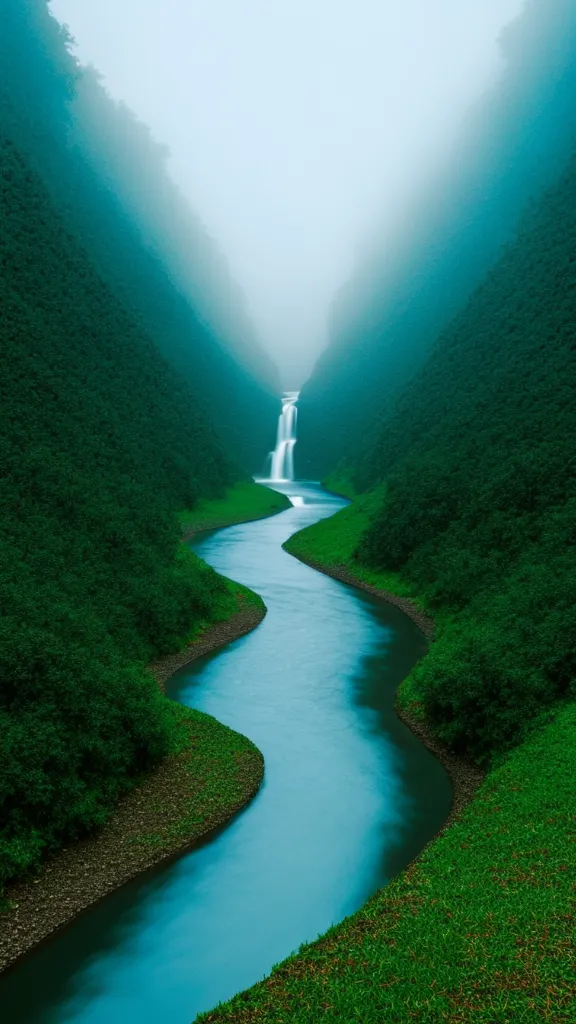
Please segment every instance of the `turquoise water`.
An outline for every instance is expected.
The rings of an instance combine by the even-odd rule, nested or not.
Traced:
[[[265,781],[255,800],[209,842],[140,877],[104,899],[0,977],[0,1003],[3,1024],[131,1024],[190,1024],[196,1015],[260,979],[279,960],[355,910],[415,856],[448,815],[452,790],[444,769],[396,717],[393,710],[395,688],[426,649],[426,642],[414,624],[396,609],[310,569],[282,551],[281,543],[297,530],[337,510],[345,503],[313,485],[295,484],[290,487],[297,506],[273,518],[202,535],[192,547],[216,569],[258,591],[269,608],[264,622],[251,634],[179,672],[169,683],[169,696],[207,712],[251,738],[263,752],[266,765]]]

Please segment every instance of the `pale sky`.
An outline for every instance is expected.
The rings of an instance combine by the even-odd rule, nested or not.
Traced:
[[[431,173],[454,138],[465,112],[495,80],[502,65],[496,40],[502,28],[522,10],[521,0],[161,0],[53,0],[52,11],[72,29],[79,58],[98,67],[112,96],[124,100],[171,150],[170,171],[226,257],[243,292],[261,341],[281,368],[285,388],[299,388],[326,342],[326,318],[331,299],[352,271],[357,251],[378,222],[384,235],[398,212]]]

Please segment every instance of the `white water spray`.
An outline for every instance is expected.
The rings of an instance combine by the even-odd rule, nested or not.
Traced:
[[[282,399],[282,411],[279,418],[275,451],[270,453],[270,482],[290,482],[294,480],[294,449],[297,438],[297,403],[299,392],[286,392]]]

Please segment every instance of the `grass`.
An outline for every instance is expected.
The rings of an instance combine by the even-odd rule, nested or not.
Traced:
[[[398,574],[376,571],[354,562],[354,554],[362,535],[370,523],[373,515],[381,506],[383,488],[379,487],[357,499],[351,504],[330,517],[308,527],[293,535],[284,545],[285,550],[305,561],[314,562],[326,568],[344,568],[351,571],[358,580],[411,600],[425,611],[419,597]]]
[[[261,782],[263,771],[263,756],[250,740],[200,711],[173,703],[172,709],[176,725],[174,750],[163,772],[159,773],[151,790],[156,797],[145,801],[143,828],[131,841],[155,850],[177,849],[181,844],[190,842],[224,821],[254,793]],[[160,787],[162,773],[169,785]]]
[[[193,510],[185,510],[178,514],[184,535],[189,537],[202,530],[215,529],[267,517],[291,507],[289,500],[282,494],[267,487],[250,482],[242,482],[230,488],[221,499],[199,501]],[[209,618],[196,622],[194,628],[186,637],[183,647],[198,639],[215,623],[226,621],[243,606],[250,605],[264,609],[264,603],[260,596],[245,586],[219,574],[227,589],[215,599]]]
[[[576,875],[576,706],[572,703],[556,709],[550,719],[492,770],[462,815],[418,859],[356,913],[276,967],[269,978],[197,1020],[207,1024],[315,1024],[320,1020],[368,1024],[519,1024],[568,1024],[576,1019],[575,945],[574,940]],[[299,532],[284,545],[289,552],[328,568],[345,567],[363,580],[417,602],[418,598],[399,577],[362,568],[353,559],[357,544],[382,494],[367,494],[331,518]],[[399,703],[411,704],[410,678],[400,686]]]
[[[352,500],[358,497],[358,495],[353,480],[352,470],[342,463],[338,468],[329,474],[323,482],[323,485],[329,490]]]
[[[191,510],[184,510],[178,515],[184,533],[188,535],[202,530],[213,529],[266,517],[282,511],[290,507],[290,501],[286,496],[265,486],[251,482],[242,482],[229,489],[223,498],[212,500],[202,500]]]
[[[216,623],[227,621],[235,614],[247,606],[259,608],[265,611],[265,603],[259,595],[244,585],[218,574],[225,584],[225,591],[216,598],[212,606],[210,617],[196,621],[193,628],[189,632],[181,646],[182,651],[193,642],[198,640]]]
[[[570,704],[557,713],[555,720],[512,753],[504,764],[489,775],[459,821],[423,852],[420,859],[371,899],[363,909],[277,967],[270,978],[216,1010],[197,1019],[212,1024],[311,1024],[321,1019],[368,1024],[445,1022],[449,1024],[523,1024],[573,1022],[575,1009],[574,960],[575,811],[576,707]]]

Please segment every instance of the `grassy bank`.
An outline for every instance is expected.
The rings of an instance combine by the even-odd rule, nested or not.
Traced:
[[[183,510],[179,516],[184,536],[188,537],[197,532],[264,518],[282,511],[290,507],[290,502],[286,496],[265,486],[249,482],[242,482],[228,489],[224,497],[216,500],[200,501],[191,511]]]
[[[373,570],[354,561],[354,553],[363,534],[372,520],[373,514],[380,505],[382,497],[382,488],[378,488],[358,498],[351,504],[330,517],[300,531],[289,539],[284,545],[285,550],[307,562],[316,563],[324,569],[347,569],[359,581],[411,601],[423,612],[427,611],[423,601],[398,574]]]
[[[312,1024],[320,1020],[374,1024],[437,1024],[530,1024],[539,1020],[557,1024],[574,1020],[574,849],[573,822],[575,807],[573,775],[576,752],[576,708],[568,705],[542,730],[510,755],[506,763],[490,774],[461,818],[406,871],[372,898],[364,908],[277,968],[269,979],[198,1020],[209,1024]]]
[[[510,1024],[546,1021],[555,1024],[574,1020],[574,843],[576,736],[576,705],[557,706],[547,720],[492,770],[459,818],[401,875],[372,898],[364,908],[277,967],[270,978],[198,1020],[209,1024],[310,1024],[322,1019],[346,1022],[410,1024]],[[418,602],[418,596],[399,577],[358,566],[352,556],[381,496],[373,494],[289,539],[286,550],[324,568],[345,569],[365,583]],[[410,678],[400,686],[399,703],[413,714],[419,710]],[[441,620],[434,649],[443,644],[444,628]]]

